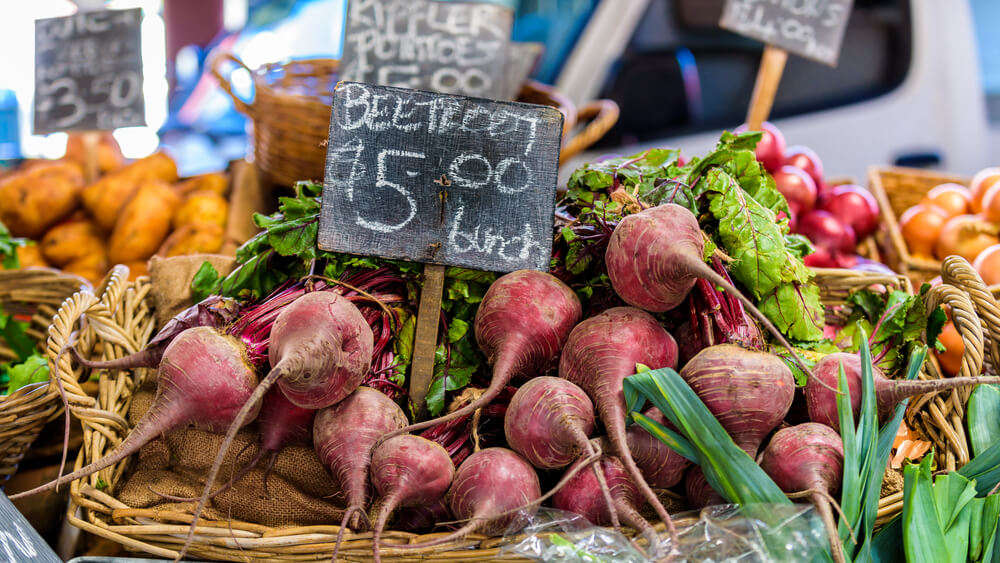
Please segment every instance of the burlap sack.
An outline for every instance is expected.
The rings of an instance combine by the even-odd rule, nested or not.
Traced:
[[[320,463],[310,444],[287,446],[278,456],[266,479],[264,467],[253,470],[227,490],[212,499],[206,507],[205,516],[210,519],[223,520],[233,519],[270,526],[290,526],[340,523],[342,503],[338,489]],[[195,503],[165,499],[161,494],[188,498],[200,495],[204,484],[204,477],[212,463],[224,436],[192,429],[185,429],[168,433],[142,449],[128,477],[116,495],[119,500],[135,508],[153,508],[193,511]],[[252,425],[239,433],[227,455],[216,489],[258,454],[256,427]],[[133,423],[149,408],[153,394],[152,389],[142,389],[133,400],[128,420]]]
[[[200,254],[166,258],[152,257],[149,262],[149,271],[151,283],[150,295],[154,305],[158,326],[162,327],[178,313],[192,305],[190,288],[191,282],[201,265],[207,260],[222,276],[230,273],[234,269],[235,261],[234,257],[211,254]]]

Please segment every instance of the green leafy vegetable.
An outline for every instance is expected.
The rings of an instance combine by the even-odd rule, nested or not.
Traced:
[[[7,389],[6,393],[10,394],[28,385],[48,381],[50,373],[48,363],[44,356],[38,354],[34,354],[26,358],[24,362],[18,364],[5,366],[4,370],[8,378]]]
[[[862,335],[869,335],[868,341],[878,367],[887,373],[896,373],[903,369],[905,360],[918,348],[924,346],[923,341],[925,333],[929,344],[933,346],[940,331],[939,321],[945,316],[939,307],[928,314],[924,304],[923,292],[919,295],[910,295],[902,291],[881,292],[869,289],[852,292],[846,303],[853,311],[834,342],[844,350],[854,352],[860,349]]]
[[[2,223],[0,223],[0,259],[2,259],[2,265],[3,269],[16,269],[21,268],[17,254],[17,247],[26,246],[34,243],[27,239],[12,236],[8,228]]]

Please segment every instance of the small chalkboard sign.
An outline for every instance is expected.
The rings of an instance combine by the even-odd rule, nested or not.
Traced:
[[[62,563],[60,559],[4,494],[0,493],[0,563]]]
[[[744,36],[750,37],[800,56],[833,66],[837,63],[844,34],[854,0],[815,0],[806,2],[799,0],[726,0],[720,24],[724,28]]]
[[[488,3],[441,2],[430,0],[350,0],[341,63],[340,75],[342,80],[480,97],[497,98],[502,95],[505,63],[513,21],[513,12],[507,8]]]
[[[558,110],[545,106],[487,100],[357,83],[341,82],[334,93],[318,246],[324,250],[504,272],[522,269],[547,270],[551,254],[554,205],[563,117]]]
[[[141,9],[103,10],[77,13],[71,16],[35,20],[35,71],[34,132],[38,134],[74,130],[111,130],[121,127],[145,125],[145,117],[140,39]]]

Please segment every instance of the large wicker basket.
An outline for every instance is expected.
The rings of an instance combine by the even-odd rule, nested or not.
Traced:
[[[941,261],[928,257],[915,256],[911,254],[902,235],[898,219],[907,209],[919,203],[931,189],[940,184],[953,183],[969,186],[969,178],[920,169],[896,167],[872,167],[869,171],[870,190],[878,201],[883,225],[879,233],[879,243],[890,266],[894,269],[910,277],[914,284],[921,284],[941,274]]]
[[[167,558],[175,557],[192,518],[188,512],[149,508],[132,508],[115,497],[116,489],[124,480],[128,460],[71,484],[71,501],[67,516],[71,524],[133,550]],[[142,347],[155,328],[147,278],[125,283],[127,272],[118,267],[100,300],[87,291],[77,294],[63,307],[52,330],[49,350],[58,350],[69,342],[74,331],[85,326],[96,338],[89,348],[92,357],[115,358]],[[328,560],[339,530],[335,525],[274,528],[250,522],[202,519],[191,549],[192,557],[228,561],[267,560]],[[99,373],[100,394],[97,400],[73,400],[70,407],[84,425],[84,443],[76,469],[105,455],[131,430],[126,418],[134,393],[147,377],[147,370]],[[908,418],[938,446],[943,468],[961,466],[968,458],[961,418],[965,404],[959,395],[951,393],[940,396],[925,396],[911,406]],[[984,334],[975,303],[967,291],[975,285],[969,265],[960,260],[947,262],[946,282],[931,294],[930,300],[949,304],[966,345],[968,372],[976,374],[983,362]],[[466,561],[508,559],[502,547],[521,538],[500,538],[472,535],[461,541],[415,551],[386,549],[382,559],[394,561]],[[907,291],[911,287],[905,277],[836,270],[817,270],[823,303],[830,308],[842,306],[849,292],[875,284]],[[347,533],[340,554],[345,560],[371,561],[371,533]],[[441,534],[419,534],[387,530],[383,545],[387,548],[426,541]],[[65,355],[59,363],[59,376],[70,394],[78,394],[78,373]],[[901,496],[889,493],[883,498],[879,513],[883,520],[901,511]],[[930,362],[923,377],[939,377],[939,372]]]
[[[89,284],[81,278],[50,269],[0,270],[0,305],[5,313],[29,320],[28,334],[36,342],[44,341],[58,307],[68,298]],[[0,483],[4,482],[16,472],[18,464],[38,436],[44,425],[62,413],[62,404],[57,386],[54,379],[48,383],[40,383],[27,386],[7,396],[0,397]],[[7,362],[16,358],[16,354],[4,343],[0,342],[0,360]]]
[[[289,186],[300,180],[323,180],[333,91],[339,62],[332,59],[307,59],[278,64],[268,64],[253,72],[241,60],[230,54],[222,54],[212,61],[211,72],[221,86],[232,98],[237,109],[253,121],[254,161],[267,179],[278,184]],[[607,99],[593,102],[578,110],[570,100],[550,87],[536,82],[528,82],[522,89],[519,99],[526,102],[554,106],[564,115],[564,140],[561,160],[566,159],[584,150],[602,137],[617,121],[619,114],[618,106]],[[234,91],[227,72],[233,65],[252,73],[255,93],[252,103],[242,100]],[[586,126],[577,127],[579,118],[589,122]]]

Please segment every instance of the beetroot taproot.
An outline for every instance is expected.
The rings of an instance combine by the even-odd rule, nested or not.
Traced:
[[[608,506],[595,471],[579,471],[553,498],[553,507],[580,515],[597,526],[615,526],[617,518],[639,531],[649,531],[653,527],[638,513],[642,503],[639,489],[618,458],[611,456],[604,456],[594,464],[594,468],[602,473],[612,500],[612,505]]]
[[[839,434],[826,425],[817,423],[806,423],[782,429],[775,433],[761,455],[760,466],[782,490],[788,493],[808,492],[824,523],[835,561],[844,561],[838,530],[829,499],[841,487],[844,459],[843,443]]]
[[[840,430],[839,418],[835,391],[838,387],[840,366],[843,366],[850,394],[852,409],[856,421],[860,411],[862,386],[861,360],[859,354],[843,353],[834,353],[824,357],[816,364],[805,388],[805,396],[810,420]],[[906,398],[965,386],[1000,383],[1000,377],[964,377],[930,380],[894,380],[886,378],[880,369],[873,365],[873,376],[879,418],[883,420],[890,416],[896,405]]]
[[[396,508],[430,505],[444,497],[454,479],[456,470],[446,450],[435,442],[413,435],[399,435],[383,442],[376,448],[371,461],[371,481],[381,500],[374,523],[373,545],[375,563],[381,562],[380,545],[381,535],[389,518]]]
[[[257,378],[253,370],[245,361],[242,347],[236,339],[223,335],[208,327],[189,328],[174,337],[163,353],[157,372],[157,391],[152,405],[122,442],[104,457],[70,474],[36,488],[11,496],[13,499],[35,494],[86,476],[115,464],[138,450],[157,436],[174,429],[189,426],[213,432],[221,432],[230,427],[251,396],[257,383]],[[257,415],[258,407],[246,411],[244,419],[248,422]]]
[[[674,340],[649,313],[630,307],[619,307],[610,309],[582,322],[574,328],[566,342],[559,365],[559,375],[581,387],[595,402],[600,419],[603,423],[614,454],[621,460],[644,496],[667,526],[672,538],[676,540],[676,532],[669,515],[645,480],[631,455],[626,439],[625,419],[627,414],[623,389],[623,379],[636,373],[638,363],[653,369],[676,367],[678,349]]]
[[[656,438],[640,426],[635,424],[627,428],[626,439],[631,454],[647,483],[652,487],[659,489],[671,488],[681,480],[690,462],[663,442]],[[661,412],[655,407],[651,407],[642,414],[666,427],[670,426]]]

